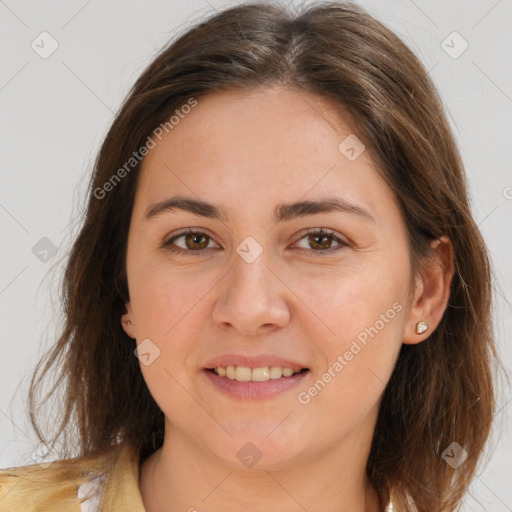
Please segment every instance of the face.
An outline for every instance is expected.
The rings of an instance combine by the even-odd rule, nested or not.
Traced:
[[[187,439],[221,460],[240,465],[238,451],[250,441],[263,455],[260,464],[274,466],[313,457],[345,442],[371,436],[382,395],[411,321],[410,294],[411,272],[405,227],[392,192],[377,172],[368,152],[339,143],[353,133],[349,118],[341,115],[332,103],[319,97],[275,87],[244,92],[226,91],[197,99],[197,105],[153,148],[144,160],[132,215],[127,250],[127,271],[130,299],[125,317],[133,323],[124,327],[140,348],[142,373],[150,391],[166,418],[166,430]],[[308,370],[294,376],[257,382],[237,381],[248,373],[242,368],[234,382],[206,370],[216,358],[245,367],[293,366]],[[176,196],[213,204],[222,212],[215,216],[212,209],[162,208],[154,206]],[[294,202],[339,201],[340,209],[288,207]]]

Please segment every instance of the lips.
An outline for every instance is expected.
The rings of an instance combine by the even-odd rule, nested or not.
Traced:
[[[240,381],[220,376],[205,368],[202,373],[209,383],[218,391],[229,398],[249,403],[276,398],[280,396],[284,396],[289,393],[301,383],[308,379],[310,372],[308,369],[295,374],[293,376],[267,380],[263,381]]]
[[[249,355],[243,354],[226,354],[210,360],[206,363],[204,369],[211,370],[218,367],[236,366],[254,368],[268,367],[273,366],[285,368],[300,369],[309,369],[304,364],[295,360],[270,354]]]

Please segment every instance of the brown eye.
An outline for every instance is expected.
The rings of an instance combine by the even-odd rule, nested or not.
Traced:
[[[299,250],[304,251],[310,254],[314,252],[320,255],[331,254],[349,246],[349,244],[335,235],[334,233],[320,229],[316,229],[305,235],[300,241],[305,240],[307,247],[299,247]],[[333,241],[337,242],[337,246],[332,247]]]
[[[311,246],[316,249],[329,249],[333,241],[333,237],[329,235],[324,235],[314,234],[308,236]]]
[[[208,245],[208,237],[203,234],[198,234],[192,233],[190,234],[184,235],[185,244],[189,249],[194,250],[198,250],[206,248]],[[205,242],[206,239],[206,244]]]
[[[199,255],[201,252],[208,253],[207,249],[210,249],[209,244],[214,241],[206,234],[202,232],[196,232],[189,229],[186,231],[178,234],[163,243],[162,247],[171,252],[176,254],[191,255]],[[347,242],[334,235],[334,233],[320,229],[315,229],[303,236],[298,243],[306,239],[306,248],[298,246],[300,251],[304,251],[309,254],[314,253],[321,255],[329,255],[350,246]],[[337,245],[333,247],[333,240]],[[183,240],[178,243],[181,238]]]
[[[202,252],[206,252],[211,241],[212,241],[210,237],[204,233],[188,230],[185,232],[177,235],[164,242],[163,247],[173,253],[182,254],[188,254],[193,255]]]

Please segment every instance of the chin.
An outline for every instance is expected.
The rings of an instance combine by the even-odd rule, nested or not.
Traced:
[[[265,420],[261,426],[254,424],[250,427],[246,421],[244,429],[236,433],[227,426],[225,427],[234,437],[223,436],[221,443],[211,447],[212,451],[238,469],[244,468],[274,471],[289,466],[302,454],[305,447],[304,442],[292,437],[284,429],[281,433],[279,423],[273,420],[271,428],[267,428],[270,420]]]

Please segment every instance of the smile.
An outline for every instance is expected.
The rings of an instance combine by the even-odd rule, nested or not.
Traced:
[[[254,402],[275,397],[293,389],[311,373],[309,369],[298,369],[275,367],[262,367],[254,368],[229,366],[206,369],[202,372],[215,389],[232,398]]]
[[[221,377],[225,377],[229,379],[244,382],[252,381],[257,382],[267,381],[271,379],[278,379],[283,377],[287,378],[304,370],[300,368],[296,369],[285,367],[273,366],[269,367],[269,366],[254,368],[230,365],[226,367],[217,367],[211,370],[217,375]]]

